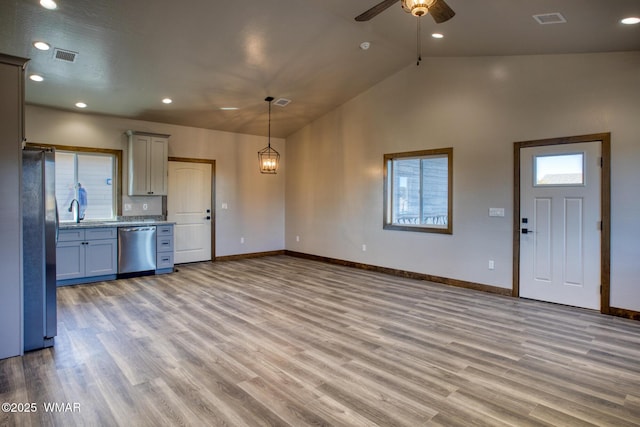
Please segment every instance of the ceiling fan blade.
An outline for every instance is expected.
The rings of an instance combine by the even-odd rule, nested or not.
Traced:
[[[384,0],[363,13],[359,15],[354,19],[357,21],[367,21],[371,19],[387,9],[391,6],[401,0]]]
[[[447,21],[452,18],[456,13],[446,4],[444,0],[437,0],[435,4],[429,8],[429,14],[432,16],[436,23],[442,23]]]

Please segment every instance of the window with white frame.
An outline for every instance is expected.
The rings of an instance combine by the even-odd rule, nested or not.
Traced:
[[[385,154],[384,159],[384,229],[441,233],[452,234],[452,172],[453,148],[438,149],[401,153]]]
[[[77,200],[80,208],[80,216],[87,220],[111,220],[117,217],[117,187],[116,183],[118,158],[115,153],[84,151],[69,151],[57,149],[55,153],[56,167],[55,177],[56,181],[56,198],[58,205],[60,221],[74,221],[73,213],[70,209],[72,201]]]

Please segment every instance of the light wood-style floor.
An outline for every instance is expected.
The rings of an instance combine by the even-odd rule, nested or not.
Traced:
[[[22,357],[0,361],[0,402],[37,403],[37,414],[0,413],[0,425],[119,426],[187,425],[192,426],[280,426],[329,425],[352,426],[635,426],[640,425],[640,322],[602,315],[590,311],[494,295],[284,256],[187,265],[170,275],[121,280],[59,289],[59,334],[54,349],[33,352]],[[68,412],[44,412],[46,402],[66,403]]]

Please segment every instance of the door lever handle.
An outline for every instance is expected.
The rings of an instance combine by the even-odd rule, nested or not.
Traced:
[[[527,228],[522,228],[521,231],[522,234],[536,233],[535,232],[534,230],[530,230]]]

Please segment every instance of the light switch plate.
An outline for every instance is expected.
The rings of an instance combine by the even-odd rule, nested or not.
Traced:
[[[505,209],[503,208],[489,208],[489,216],[492,217],[504,217],[505,215]]]

